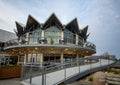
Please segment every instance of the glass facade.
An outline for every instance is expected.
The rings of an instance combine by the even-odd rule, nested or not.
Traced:
[[[40,63],[40,54],[28,54],[27,58],[28,56],[28,63]]]
[[[41,39],[41,32],[43,31],[39,30],[35,30],[37,31],[30,32],[29,35],[29,40],[28,38],[29,44],[33,44],[34,42],[34,44],[39,42],[37,41]]]
[[[78,45],[83,46],[84,42],[82,38],[83,37],[78,36]]]
[[[51,62],[59,62],[60,60],[60,56],[62,55],[58,54],[44,54],[44,61]]]
[[[45,30],[45,38],[47,39],[47,43],[51,43],[53,40],[53,43],[57,44],[57,42],[58,44],[61,37],[61,30],[55,26],[52,26],[50,27]]]
[[[65,29],[64,32],[64,39],[67,44],[75,44],[76,40],[76,35],[67,29]]]

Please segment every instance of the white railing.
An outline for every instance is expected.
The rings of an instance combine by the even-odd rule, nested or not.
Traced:
[[[22,84],[23,83],[26,85],[30,84],[31,85],[31,84],[38,85],[56,85],[76,75],[77,74],[79,74],[85,71],[99,67],[101,68],[102,66],[106,66],[113,63],[113,61],[111,60],[100,59],[98,62],[94,63],[90,62],[86,63],[84,61],[84,64],[81,64],[81,61],[87,60],[86,59],[82,60],[84,59],[80,60],[78,61],[80,62],[75,62],[62,64],[55,66],[57,65],[50,67],[46,67],[40,68],[40,67],[38,68],[34,66],[28,66],[30,68],[27,70],[26,69],[27,66],[24,66],[23,65],[22,74],[23,72],[21,79],[23,80]],[[32,72],[37,70],[36,74],[37,73],[35,76],[35,72]],[[26,76],[24,72],[27,71],[26,73],[27,73]],[[89,59],[87,59],[88,60],[89,62]]]

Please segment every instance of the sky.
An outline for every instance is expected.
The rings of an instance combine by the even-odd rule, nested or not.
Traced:
[[[27,19],[29,14],[30,14],[41,23],[44,23],[52,13],[55,13],[58,18],[62,23],[62,24],[66,24],[68,23],[75,18],[77,18],[77,19],[79,26],[80,29],[88,25],[89,26],[88,31],[90,34],[88,40],[96,45],[97,53],[95,54],[99,55],[104,54],[102,53],[107,52],[112,55],[116,55],[116,57],[120,58],[120,37],[119,39],[120,33],[120,0],[0,0],[0,29],[3,29],[9,31],[14,32],[13,29],[16,29],[15,22],[16,21],[18,21],[24,24],[26,24]]]

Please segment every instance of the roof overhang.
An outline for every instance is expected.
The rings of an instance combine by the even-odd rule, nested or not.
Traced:
[[[23,33],[24,35],[24,25],[16,21],[15,24],[16,22],[17,31],[15,31],[17,36],[20,37]]]
[[[88,25],[86,26],[81,30],[79,32],[79,36],[80,36],[86,41],[88,37],[90,34],[91,33],[87,34],[88,29]]]
[[[33,30],[37,29],[38,26],[40,26],[40,23],[34,18],[30,15],[29,14],[28,19],[26,25],[25,32],[33,31]],[[33,27],[34,27],[34,28],[33,29]]]
[[[54,13],[52,14],[51,15],[46,21],[43,25],[43,28],[41,29],[47,29],[49,26],[54,25],[55,25],[60,29],[64,28],[63,27],[60,21],[56,16]]]
[[[78,33],[77,34],[79,33],[79,28],[77,20],[77,18],[74,19],[65,26],[65,28],[69,30],[72,29],[74,33]]]

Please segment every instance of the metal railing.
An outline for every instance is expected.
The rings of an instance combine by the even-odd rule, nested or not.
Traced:
[[[106,60],[102,62],[99,61],[102,59],[95,59],[83,58],[85,59],[80,59],[76,61],[70,62],[65,62],[62,64],[56,64],[58,65],[54,64],[50,65],[41,67],[40,66],[36,66],[32,64],[30,65],[23,65],[22,67],[21,80],[30,84],[39,85],[56,85],[62,82],[75,75],[84,71],[85,70],[91,69],[93,68],[102,66],[107,65],[111,63],[111,61],[107,60]],[[107,61],[109,62],[106,62]],[[83,68],[84,67],[86,68]]]
[[[84,43],[80,42],[77,43],[79,44],[73,43],[71,43],[66,40],[61,40],[60,38],[59,42],[55,43],[51,43],[53,44],[46,42],[48,41],[44,38],[45,39],[40,39],[36,37],[26,37],[19,39],[20,40],[16,39],[10,40],[5,43],[5,49],[7,47],[21,45],[37,45],[42,44],[42,45],[46,44],[51,45],[64,45],[68,46],[66,45],[71,46],[76,46],[90,49],[95,50],[96,50],[96,47],[93,43],[89,42]],[[34,41],[30,41],[30,38],[37,39]]]

